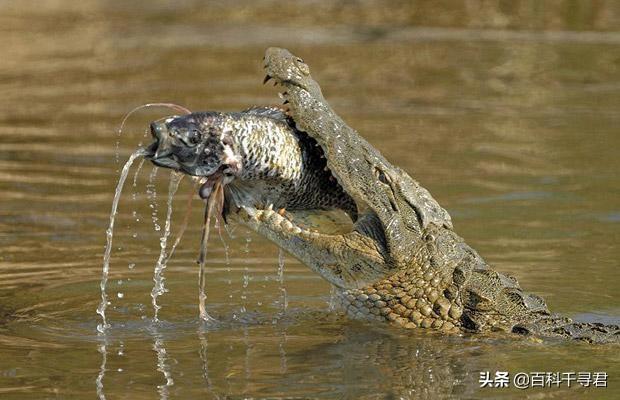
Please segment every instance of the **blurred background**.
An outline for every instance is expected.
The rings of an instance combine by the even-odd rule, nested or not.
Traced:
[[[102,258],[112,199],[121,168],[132,151],[151,140],[144,134],[149,122],[171,112],[148,109],[131,116],[121,136],[116,133],[124,113],[143,103],[174,102],[194,110],[230,111],[279,102],[276,89],[262,85],[261,57],[267,46],[283,46],[305,59],[334,109],[392,161],[418,179],[452,215],[456,231],[498,270],[516,276],[523,287],[544,297],[552,310],[581,320],[619,323],[620,156],[620,4],[616,1],[355,1],[94,1],[0,1],[0,385],[2,399],[59,398],[469,398],[523,398],[522,390],[478,388],[480,371],[607,371],[609,388],[530,388],[526,393],[537,398],[619,398],[620,356],[607,348],[570,343],[545,343],[497,338],[444,337],[345,320],[329,310],[330,287],[316,275],[266,241],[240,228],[211,240],[207,289],[209,311],[224,323],[211,327],[198,323],[196,258],[200,241],[201,202],[195,199],[189,227],[165,274],[168,292],[159,298],[161,323],[152,325],[151,280],[166,216],[169,170],[154,170],[149,163],[131,170],[119,207],[108,288],[110,332],[103,336],[96,333]],[[183,180],[173,203],[172,230],[177,233],[193,185]]]

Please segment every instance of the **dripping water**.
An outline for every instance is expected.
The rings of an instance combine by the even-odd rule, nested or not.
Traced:
[[[151,294],[154,314],[153,319],[154,323],[158,321],[158,312],[161,308],[161,306],[157,304],[157,297],[167,292],[163,275],[168,260],[167,251],[167,243],[171,229],[171,221],[173,205],[173,199],[179,186],[179,184],[184,175],[172,170],[170,177],[167,204],[167,209],[166,218],[164,226],[164,230],[160,238],[160,253],[154,269],[154,273],[153,277],[154,285]]]
[[[190,214],[191,216],[192,203],[193,197],[196,190],[192,190],[194,191],[189,192],[186,205],[186,212],[180,228],[176,238],[166,259],[164,262],[166,263],[170,260],[174,253],[188,225]],[[196,189],[197,185],[193,188]]]
[[[134,174],[132,184],[132,192],[131,197],[132,203],[134,203],[133,207],[132,216],[135,222],[140,222],[140,217],[138,211],[136,210],[135,203],[137,196],[136,190],[137,186],[137,181],[140,173],[145,162],[145,158],[142,158],[139,163]],[[138,232],[134,230],[134,231],[131,235],[133,239],[138,239]],[[135,262],[129,262],[128,266],[130,270],[135,266]]]
[[[330,287],[330,295],[328,303],[328,311],[332,312],[336,310],[338,304],[339,292],[338,288],[336,286],[332,285]]]
[[[151,172],[149,176],[149,180],[146,191],[149,202],[149,206],[151,209],[151,219],[153,224],[154,230],[158,232],[161,230],[161,226],[159,224],[158,214],[157,195],[155,181],[158,171],[158,167],[154,167]]]
[[[284,285],[284,274],[285,258],[285,254],[283,249],[279,248],[278,259],[278,277],[280,293],[280,300],[282,308],[281,312],[284,313],[288,306],[288,302],[287,293],[286,289]]]
[[[105,312],[109,303],[106,289],[109,273],[109,268],[112,245],[114,224],[118,206],[123,186],[127,177],[130,168],[136,158],[145,155],[146,153],[144,149],[137,149],[130,157],[122,169],[116,189],[111,209],[109,226],[106,232],[106,246],[103,259],[102,276],[100,284],[101,294],[101,301],[97,309],[97,313],[102,317],[102,323],[97,326],[97,331],[100,333],[104,333],[109,326],[106,319]]]
[[[286,312],[288,305],[288,300],[287,293],[286,289],[284,285],[284,277],[285,255],[283,248],[279,248],[278,259],[278,278],[281,297],[280,302],[282,307],[281,312],[282,316]],[[279,350],[280,360],[280,369],[281,373],[286,373],[287,369],[286,355],[285,344],[287,340],[286,327],[282,326],[281,335],[278,346]]]
[[[139,174],[145,162],[145,160],[143,157],[140,161],[136,170],[133,177],[132,186],[135,189],[137,186],[137,180],[139,176]],[[134,201],[135,199],[135,192],[134,195]]]

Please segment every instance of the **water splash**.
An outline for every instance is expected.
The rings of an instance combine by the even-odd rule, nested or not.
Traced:
[[[146,154],[145,149],[139,149],[132,153],[122,169],[116,189],[111,209],[109,226],[106,232],[106,246],[103,258],[102,276],[100,284],[101,294],[101,301],[97,309],[97,313],[102,317],[102,323],[97,325],[97,331],[100,333],[104,333],[109,326],[106,319],[105,312],[109,303],[106,289],[109,273],[109,268],[112,246],[114,223],[122,190],[130,168],[132,165],[135,159]]]
[[[166,267],[168,259],[166,249],[167,251],[167,243],[171,230],[171,221],[173,205],[173,199],[175,194],[184,175],[175,171],[171,171],[170,177],[167,204],[167,210],[164,230],[160,238],[160,253],[154,268],[154,273],[153,277],[154,285],[151,294],[154,314],[153,319],[154,323],[158,321],[158,312],[161,308],[161,306],[157,304],[157,297],[168,291],[165,287],[165,280],[163,276],[163,273]]]

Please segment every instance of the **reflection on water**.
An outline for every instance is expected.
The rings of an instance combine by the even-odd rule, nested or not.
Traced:
[[[101,363],[99,372],[96,379],[96,389],[97,395],[100,400],[104,400],[106,398],[104,394],[104,386],[103,381],[105,374],[107,363],[107,345],[105,342],[98,346],[98,350],[101,355]],[[104,336],[104,341],[107,339]]]
[[[160,399],[165,400],[169,398],[169,390],[174,384],[170,368],[164,340],[158,332],[155,324],[151,329],[154,341],[153,348],[157,356],[157,370],[162,373],[165,383],[157,386]]]
[[[617,3],[602,1],[422,3],[396,0],[387,7],[379,1],[247,2],[125,2],[56,0],[0,3],[0,29],[5,56],[0,63],[0,351],[0,398],[137,398],[522,398],[620,397],[618,352],[574,343],[542,343],[491,337],[446,337],[348,321],[329,309],[330,286],[292,258],[283,259],[272,245],[240,227],[231,227],[230,238],[211,238],[206,276],[209,310],[221,323],[200,323],[195,293],[202,204],[195,199],[182,240],[174,245],[174,258],[160,257],[169,179],[148,163],[133,167],[116,218],[105,313],[111,328],[98,335],[99,280],[110,206],[123,161],[142,142],[148,142],[147,123],[175,111],[147,108],[131,116],[121,136],[115,135],[120,117],[137,105],[158,101],[183,104],[194,110],[235,110],[278,101],[276,91],[262,86],[260,62],[265,46],[285,46],[306,59],[333,106],[389,158],[422,182],[452,215],[457,231],[497,269],[518,277],[523,287],[545,297],[552,310],[590,321],[618,322],[620,182],[617,178],[620,112],[620,10]],[[480,389],[477,381],[481,371],[606,371],[610,376],[608,389]],[[180,232],[187,208],[186,195],[196,189],[184,179],[170,205],[173,232]],[[151,319],[153,264],[162,259],[166,265],[166,296],[157,297],[159,324]]]

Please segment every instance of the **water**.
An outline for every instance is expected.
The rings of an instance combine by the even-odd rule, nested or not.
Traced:
[[[166,218],[163,232],[160,238],[160,253],[155,266],[153,277],[154,285],[151,293],[153,309],[153,321],[158,322],[158,313],[161,308],[161,306],[157,304],[157,298],[167,291],[165,287],[165,283],[163,273],[166,267],[168,259],[167,248],[168,238],[171,231],[171,223],[173,203],[173,199],[183,176],[183,174],[173,171],[170,173],[169,188],[168,193]]]
[[[157,389],[160,399],[165,400],[169,398],[169,390],[174,384],[174,380],[170,368],[164,340],[158,332],[156,327],[152,327],[153,332],[152,332],[154,340],[153,349],[157,357],[157,369],[162,375],[165,382],[157,386]]]
[[[167,264],[170,259],[173,255],[183,236],[188,225],[190,215],[191,215],[193,197],[194,197],[197,190],[198,185],[194,185],[194,190],[189,192],[185,208],[186,210],[181,226],[178,232],[174,242],[163,264]]]
[[[288,306],[288,302],[286,289],[284,285],[284,276],[285,256],[285,252],[280,247],[278,250],[278,280],[280,288],[281,296],[280,303],[281,301],[282,313],[285,312]]]
[[[109,219],[109,226],[106,231],[106,245],[103,260],[102,277],[100,283],[101,297],[101,301],[96,311],[101,316],[102,322],[97,327],[98,332],[103,333],[109,326],[106,319],[106,310],[109,303],[106,291],[106,287],[109,275],[110,260],[112,248],[114,227],[115,220],[122,190],[130,168],[136,158],[145,155],[144,149],[137,149],[130,157],[123,167],[119,179],[112,203],[112,208]]]
[[[544,297],[552,310],[580,319],[619,322],[620,183],[618,179],[620,136],[619,7],[616,2],[391,2],[389,7],[377,2],[208,2],[126,2],[57,0],[36,2],[0,2],[0,28],[4,56],[0,64],[0,399],[89,398],[175,399],[196,398],[308,398],[331,399],[435,398],[472,399],[568,398],[620,399],[620,361],[617,350],[572,343],[542,343],[471,337],[440,337],[350,321],[327,309],[331,286],[287,254],[285,279],[288,307],[282,316],[277,247],[239,226],[227,241],[229,265],[218,235],[210,235],[207,274],[208,311],[220,324],[203,324],[199,318],[196,262],[204,207],[187,179],[178,184],[168,248],[182,227],[189,194],[195,195],[185,231],[165,269],[167,295],[157,298],[161,309],[156,337],[151,329],[153,268],[158,259],[167,203],[168,173],[160,169],[154,183],[160,231],[154,231],[147,187],[152,166],[145,162],[134,189],[128,176],[116,217],[108,284],[107,331],[98,336],[102,257],[112,201],[122,165],[115,162],[115,141],[119,140],[119,160],[125,161],[137,147],[150,121],[181,112],[149,108],[133,114],[117,138],[118,119],[137,104],[162,101],[186,105],[188,109],[229,111],[278,102],[277,88],[262,86],[261,58],[267,45],[285,46],[306,59],[333,107],[389,159],[412,174],[452,215],[456,231],[495,268],[518,278],[522,286]],[[478,378],[483,371],[607,371],[608,388],[541,388],[524,390],[479,388]],[[158,364],[164,349],[171,386]]]

